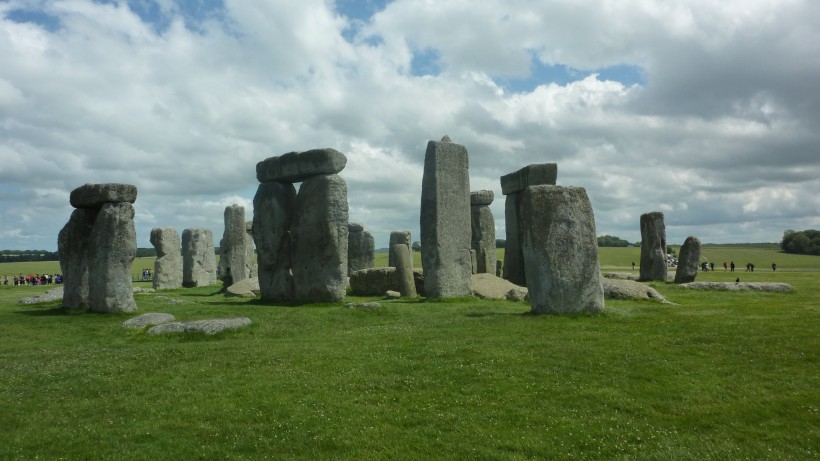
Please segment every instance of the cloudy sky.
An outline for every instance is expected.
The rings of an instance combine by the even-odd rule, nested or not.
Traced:
[[[820,3],[815,0],[536,0],[299,0],[143,0],[121,1],[65,0],[1,0],[0,5],[0,249],[56,249],[57,234],[70,216],[69,192],[82,184],[117,182],[137,185],[136,220],[139,247],[148,247],[152,227],[211,227],[217,243],[223,232],[223,209],[234,202],[245,206],[251,220],[257,161],[288,152],[330,146],[346,154],[349,162],[341,174],[348,184],[351,221],[363,223],[381,248],[387,246],[390,231],[408,229],[417,241],[422,170],[426,143],[446,134],[469,151],[471,190],[493,189],[497,236],[504,239],[504,216],[499,177],[532,163],[558,163],[558,184],[585,187],[593,204],[598,232],[640,241],[639,214],[663,210],[670,244],[695,234],[705,242],[779,242],[785,229],[820,228]]]

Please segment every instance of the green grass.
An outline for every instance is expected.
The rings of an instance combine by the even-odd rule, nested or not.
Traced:
[[[45,287],[0,288],[0,459],[645,459],[818,459],[820,455],[820,338],[820,260],[793,271],[739,273],[744,280],[789,282],[798,289],[793,293],[687,291],[670,284],[651,284],[678,306],[610,300],[604,313],[592,316],[532,316],[524,303],[465,299],[457,302],[383,301],[380,311],[357,311],[335,304],[283,307],[219,295],[215,286],[135,295],[141,312],[173,312],[180,320],[243,315],[255,320],[251,328],[206,338],[187,335],[160,338],[119,328],[128,315],[73,313],[58,308],[58,302],[32,306],[15,304],[20,297],[44,291]],[[734,275],[717,272],[698,275],[700,279],[728,279]],[[166,297],[192,301],[188,304],[166,304]]]

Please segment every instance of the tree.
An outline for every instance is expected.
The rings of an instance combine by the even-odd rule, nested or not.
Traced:
[[[496,239],[496,248],[505,248],[506,240],[504,239]]]
[[[421,250],[421,243],[418,241],[414,241],[411,246],[412,250],[418,252],[422,251]]]
[[[618,237],[607,235],[597,237],[598,245],[600,247],[629,247],[629,242]]]
[[[811,229],[809,230],[799,231],[789,230],[785,231],[781,243],[781,247],[785,253],[801,254],[820,255],[820,231]]]

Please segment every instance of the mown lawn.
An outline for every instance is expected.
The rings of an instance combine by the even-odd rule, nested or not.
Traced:
[[[160,338],[119,328],[129,316],[66,312],[55,303],[31,306],[15,304],[19,298],[46,289],[39,287],[0,288],[0,459],[589,459],[818,459],[820,455],[820,339],[820,263],[814,271],[741,274],[747,280],[791,282],[798,291],[785,294],[762,293],[691,292],[663,282],[652,285],[678,305],[609,300],[604,313],[592,316],[532,316],[523,303],[469,299],[435,303],[422,300],[383,301],[379,311],[362,311],[337,305],[271,306],[258,301],[224,297],[213,287],[135,295],[141,312],[169,312],[181,319],[247,315],[256,323],[248,329],[205,338],[187,335]],[[733,274],[713,272],[699,278],[729,278]],[[168,305],[168,298],[191,302]]]

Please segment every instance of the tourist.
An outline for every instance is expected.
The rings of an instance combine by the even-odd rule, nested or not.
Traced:
[[[636,265],[634,261],[630,264],[632,264],[632,271],[636,270],[635,269],[635,267]]]
[[[9,281],[7,275],[4,275],[4,279],[3,282],[4,286],[8,286],[9,285]],[[774,264],[773,265],[774,267]]]
[[[725,261],[724,260],[723,265],[724,271],[728,270],[727,269],[727,262]]]
[[[771,266],[774,273],[775,270],[776,272],[776,264],[774,261]]]
[[[714,262],[711,262],[710,265],[710,270],[713,271],[714,271]]]
[[[734,272],[735,268],[735,264],[733,260],[732,260],[730,264],[730,271],[733,272]]]

